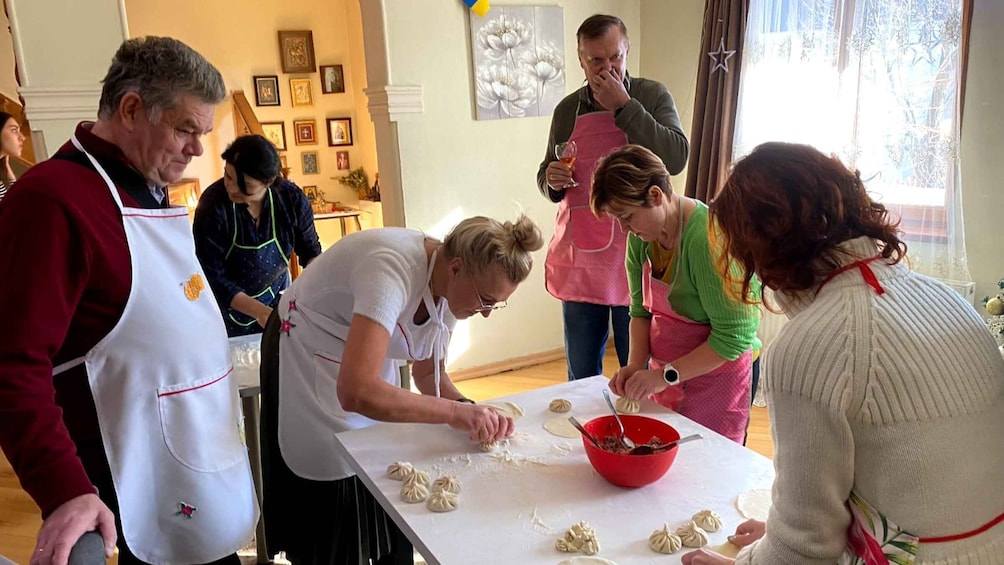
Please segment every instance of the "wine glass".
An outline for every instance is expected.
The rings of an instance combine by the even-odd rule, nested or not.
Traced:
[[[571,171],[577,155],[577,147],[575,141],[569,141],[556,144],[554,150],[556,158]],[[573,179],[570,183],[565,184],[562,188],[576,187],[580,184]]]

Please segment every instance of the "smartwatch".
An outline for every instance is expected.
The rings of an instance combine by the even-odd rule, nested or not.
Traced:
[[[678,385],[680,382],[680,374],[678,370],[674,368],[671,364],[666,364],[663,368],[663,376],[665,381],[667,385],[672,386]]]

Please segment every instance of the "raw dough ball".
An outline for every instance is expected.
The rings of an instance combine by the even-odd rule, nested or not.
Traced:
[[[708,532],[717,532],[722,526],[722,518],[714,511],[706,509],[699,512],[692,517],[692,519],[696,525]]]
[[[699,548],[708,544],[708,537],[707,533],[692,521],[675,530],[675,534],[679,536],[683,546],[693,548]]]
[[[498,445],[498,441],[491,441],[489,442],[481,442],[479,447],[482,452],[494,452]]]
[[[583,521],[574,525],[564,534],[563,538],[556,541],[555,546],[559,551],[572,553],[571,552],[580,551],[589,555],[594,555],[600,551],[600,546],[594,530],[587,522]]]
[[[561,561],[558,565],[618,565],[614,562],[600,557],[584,556],[574,556],[569,559]]]
[[[447,491],[456,494],[460,493],[462,485],[461,481],[456,476],[445,475],[447,476],[442,476],[436,479],[432,485],[432,491]]]
[[[409,462],[398,461],[389,466],[387,470],[389,478],[400,481],[404,479],[413,472],[413,465]]]
[[[452,492],[444,490],[439,490],[433,492],[428,498],[427,507],[434,512],[447,512],[455,510],[458,505],[458,495]]]
[[[418,482],[413,482],[410,484],[405,484],[401,490],[401,497],[405,502],[412,503],[416,503],[424,501],[429,495],[429,491],[426,486]]]
[[[745,518],[763,521],[767,520],[771,503],[771,491],[767,489],[755,489],[740,494],[736,502],[736,506],[738,510]]]
[[[549,410],[553,412],[560,413],[564,413],[570,411],[571,407],[571,402],[565,399],[558,398],[551,401],[549,405]]]
[[[725,557],[735,559],[738,555],[741,549],[729,542],[726,542],[720,545],[708,548],[706,548]]]
[[[625,397],[621,397],[616,401],[615,406],[618,412],[626,414],[634,414],[640,412],[640,405],[638,401]]]
[[[680,550],[682,543],[680,537],[673,533],[669,528],[668,524],[664,524],[664,529],[655,530],[650,536],[648,540],[649,546],[653,551],[666,554],[670,554]]]
[[[491,402],[481,403],[481,406],[485,406],[505,416],[509,417],[515,421],[524,415],[524,409],[513,402],[505,401],[500,402]]]
[[[404,479],[404,486],[407,486],[415,484],[420,484],[423,486],[428,487],[430,483],[430,476],[425,472],[418,469],[414,469],[413,472]]]
[[[580,432],[569,422],[567,417],[563,416],[557,416],[544,422],[543,426],[545,430],[560,437],[569,438],[576,438],[580,436]]]

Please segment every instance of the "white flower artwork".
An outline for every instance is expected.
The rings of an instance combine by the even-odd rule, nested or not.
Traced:
[[[485,18],[471,18],[471,38],[478,120],[492,120],[550,115],[557,104],[565,95],[565,63],[563,43],[563,12],[561,7],[551,6],[496,6]]]

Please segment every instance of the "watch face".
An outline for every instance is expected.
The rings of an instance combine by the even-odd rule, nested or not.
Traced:
[[[678,383],[679,379],[679,372],[675,368],[669,367],[664,367],[664,378],[667,384],[674,385]]]

